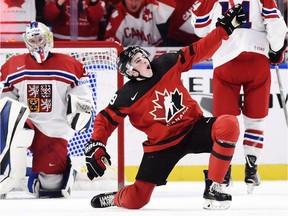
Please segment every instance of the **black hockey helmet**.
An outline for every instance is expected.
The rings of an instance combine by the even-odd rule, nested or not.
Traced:
[[[132,58],[139,52],[142,53],[143,57],[147,58],[149,60],[150,53],[146,50],[138,46],[131,46],[127,48],[118,56],[117,63],[117,70],[123,75],[129,78],[130,79],[135,78],[130,76],[127,73],[127,71],[129,71],[133,70],[133,68],[130,63]]]

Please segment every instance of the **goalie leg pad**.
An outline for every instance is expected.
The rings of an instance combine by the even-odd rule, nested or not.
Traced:
[[[1,122],[0,120],[1,128],[1,148],[0,161],[1,165],[0,188],[0,194],[4,194],[10,191],[14,188],[17,187],[21,180],[21,179],[25,177],[26,169],[26,160],[27,148],[31,143],[34,133],[32,130],[27,130],[23,128],[24,124],[28,117],[29,113],[29,109],[23,104],[19,102],[6,97],[0,100],[0,114]],[[29,137],[26,140],[25,137]]]

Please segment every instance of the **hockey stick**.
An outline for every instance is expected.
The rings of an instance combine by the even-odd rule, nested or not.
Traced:
[[[278,84],[280,92],[281,101],[285,117],[287,128],[288,126],[288,116],[287,109],[286,107],[284,94],[281,81],[279,70],[279,66],[277,65],[275,65],[276,74],[277,76]]]
[[[107,169],[109,169],[113,171],[117,171],[117,169],[116,168],[111,166],[106,158],[107,157],[102,156],[104,157],[101,157],[101,161],[103,162]]]
[[[1,96],[4,86],[3,82],[0,82],[0,96]],[[0,75],[1,75],[1,74],[0,73]]]

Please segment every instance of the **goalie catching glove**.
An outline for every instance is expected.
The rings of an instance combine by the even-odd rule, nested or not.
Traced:
[[[67,116],[67,120],[72,129],[76,131],[80,131],[80,132],[84,131],[88,129],[91,123],[92,119],[92,112],[93,106],[89,99],[88,99],[71,94],[68,94],[68,99]]]
[[[230,9],[217,20],[216,26],[222,26],[226,31],[228,35],[231,35],[234,30],[242,24],[246,23],[247,21],[246,17],[241,4],[236,4],[235,6]]]
[[[98,141],[91,140],[86,144],[85,149],[86,162],[87,170],[88,170],[87,175],[90,180],[93,180],[93,178],[97,178],[98,176],[102,177],[106,169],[106,165],[111,165],[110,156],[106,151],[106,148],[104,144]]]

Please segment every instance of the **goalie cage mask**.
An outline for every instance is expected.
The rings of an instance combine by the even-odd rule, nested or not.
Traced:
[[[121,74],[129,78],[129,79],[133,79],[134,77],[128,75],[127,72],[128,71],[132,71],[133,69],[133,67],[130,63],[133,58],[136,54],[140,52],[143,56],[145,58],[149,60],[150,53],[146,50],[138,46],[131,46],[129,47],[121,53],[120,54],[117,60],[117,69],[119,72]]]
[[[43,63],[47,58],[51,49],[53,48],[54,44],[53,38],[53,34],[47,26],[40,22],[32,21],[31,23],[27,25],[25,33],[23,33],[23,37],[25,44],[28,49],[30,53],[35,59],[38,63]]]

